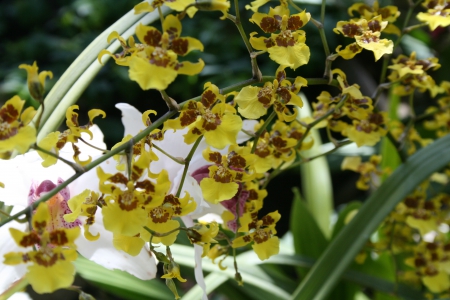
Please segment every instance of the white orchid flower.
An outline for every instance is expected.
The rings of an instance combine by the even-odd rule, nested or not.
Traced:
[[[0,160],[0,182],[4,183],[5,188],[0,188],[0,200],[6,204],[14,206],[13,214],[26,207],[57,185],[75,174],[72,168],[59,160],[55,165],[45,168],[41,164],[42,160],[36,151],[31,151],[23,155],[20,155],[10,160]],[[95,241],[87,241],[82,233],[76,241],[77,249],[81,255],[111,270],[116,269],[125,271],[141,279],[146,280],[154,278],[156,274],[156,263],[153,257],[144,248],[135,258],[115,248],[112,242],[114,236],[103,228],[101,209],[97,209],[95,223],[89,228],[93,234],[100,233],[100,238]],[[68,212],[67,199],[81,193],[87,188],[98,190],[98,179],[94,168],[80,177],[63,189],[58,195],[62,200],[59,206],[58,220],[52,220],[62,226],[76,226],[81,224],[80,219],[68,224],[61,216]],[[27,270],[24,264],[9,266],[2,263],[0,267],[0,295],[16,281],[23,277]],[[21,251],[12,238],[9,232],[10,226],[25,232],[27,225],[13,221],[0,228],[0,257],[7,253]],[[100,129],[94,125],[90,129],[95,139],[90,140],[86,133],[82,133],[83,140],[88,140],[90,144],[102,149],[106,149],[103,139],[103,135]],[[89,155],[94,158],[99,157],[102,153],[80,142],[77,144],[83,156]],[[67,160],[72,161],[73,151],[70,145],[66,144],[59,154]],[[114,165],[110,159],[100,165],[106,169],[111,169]]]
[[[199,182],[208,172],[208,167],[212,164],[203,158],[202,153],[208,146],[203,138],[194,153],[189,165],[180,196],[187,192],[193,197],[197,204],[197,208],[194,212],[187,216],[182,217],[185,226],[190,227],[194,225],[193,220],[201,218],[210,221],[214,220],[219,222],[223,222],[220,216],[226,208],[219,204],[211,204],[204,200]],[[176,131],[169,130],[164,133],[164,139],[161,141],[153,141],[154,144],[174,157],[182,159],[186,158],[194,145],[187,145],[184,141],[183,135],[188,132],[186,127],[185,129]],[[153,148],[154,153],[158,156],[159,160],[153,161],[150,165],[150,171],[153,173],[158,173],[164,170],[168,171],[170,181],[172,184],[170,193],[175,194],[179,187],[185,166],[176,162],[158,150]],[[146,126],[141,122],[142,114],[137,109],[130,105],[125,103],[120,103],[115,106],[122,111],[122,122],[125,128],[125,135],[130,134],[134,136]],[[194,245],[196,266],[195,271],[196,280],[199,285],[204,291],[203,300],[207,299],[206,290],[202,269],[202,254],[203,248],[198,245]],[[248,120],[243,122],[243,129],[248,132],[254,132],[254,127],[257,122]],[[249,139],[250,136],[241,131],[237,137],[237,143],[241,143]],[[211,147],[212,150],[225,154],[228,152],[228,146],[221,150]]]

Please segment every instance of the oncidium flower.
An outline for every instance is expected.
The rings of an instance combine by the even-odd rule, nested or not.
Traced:
[[[20,153],[25,153],[36,140],[36,129],[30,123],[36,112],[33,107],[29,107],[23,110],[23,107],[26,101],[21,100],[19,96],[14,96],[14,97],[6,101],[4,105],[0,108],[0,154],[8,155],[8,153],[14,150],[18,151]]]
[[[336,69],[331,72],[337,75],[337,79],[340,85],[342,92],[339,96],[333,97],[328,93],[322,93],[318,98],[320,105],[314,106],[315,110],[316,108],[325,109],[317,113],[318,116],[322,115],[328,107],[334,106],[336,102],[342,109],[336,109],[334,114],[328,116],[328,127],[332,130],[340,133],[356,143],[358,147],[365,145],[369,146],[373,146],[380,140],[382,136],[386,135],[387,131],[384,127],[387,119],[385,112],[374,112],[372,101],[369,97],[362,95],[357,84],[350,85],[347,81],[345,73],[338,69]],[[351,119],[351,124],[348,124],[343,117],[347,117]]]
[[[199,40],[189,37],[180,37],[182,26],[178,18],[172,15],[165,16],[163,24],[163,33],[153,27],[140,24],[136,27],[136,34],[138,38],[143,44],[134,43],[134,39],[130,40],[132,42],[127,46],[124,39],[119,36],[117,32],[111,33],[108,42],[115,38],[119,39],[124,49],[122,53],[114,55],[106,50],[101,51],[98,58],[101,63],[101,57],[106,54],[112,56],[119,65],[129,66],[129,73],[130,79],[137,82],[143,90],[153,89],[164,90],[174,81],[178,74],[193,75],[200,73],[204,66],[204,61],[200,59],[196,64],[188,61],[178,62],[178,56],[184,56],[193,50],[198,50],[203,51],[203,45]]]
[[[249,86],[242,88],[238,95],[235,96],[235,100],[239,107],[238,110],[241,115],[250,119],[257,119],[266,114],[268,109],[273,105],[274,110],[277,114],[279,119],[288,122],[292,121],[296,118],[297,112],[295,107],[294,109],[294,113],[290,113],[286,106],[287,105],[293,105],[297,107],[302,107],[303,103],[300,97],[297,95],[302,87],[307,85],[307,80],[300,76],[296,76],[294,83],[291,83],[287,78],[285,70],[284,70],[286,66],[280,66],[276,72],[276,78],[273,82],[266,82],[262,88],[260,87]]]
[[[341,168],[343,170],[351,170],[355,172],[360,173],[360,177],[358,180],[356,185],[358,189],[363,190],[367,190],[371,187],[376,187],[380,176],[386,172],[379,170],[379,166],[381,162],[381,156],[377,155],[372,155],[368,162],[362,162],[361,156],[353,157],[347,157],[342,161]]]
[[[281,5],[270,9],[269,13],[265,14],[257,12],[254,13],[250,21],[256,24],[266,33],[270,33],[271,37],[255,37],[256,32],[250,33],[250,43],[254,49],[268,52],[270,59],[281,65],[295,69],[303,65],[308,63],[310,56],[310,52],[309,47],[305,44],[306,36],[304,31],[300,30],[310,19],[310,14],[304,11],[300,13],[291,15],[287,3],[282,2]]]
[[[400,12],[396,6],[391,6],[391,5],[379,8],[378,0],[375,0],[372,7],[364,3],[355,3],[348,8],[348,14],[353,17],[353,12],[357,12],[363,19],[370,20],[378,15],[381,15],[383,21],[388,21],[389,23],[383,31],[385,33],[390,33],[394,34],[399,35],[401,34],[400,29],[392,23],[395,22],[400,15]]]
[[[186,7],[191,6],[187,10],[188,15],[192,18],[197,10],[195,7],[190,5],[195,4],[196,0],[154,0],[150,3],[147,1],[142,2],[134,6],[134,13],[137,14],[146,13],[154,11],[154,9],[165,5],[173,10],[178,11],[185,11]]]
[[[446,27],[450,25],[450,3],[446,0],[427,0],[422,3],[422,6],[426,8],[428,12],[421,12],[417,14],[417,19],[423,22],[427,22],[431,31],[435,30],[439,26]]]
[[[216,243],[218,242],[214,239],[217,235],[219,231],[219,226],[217,222],[214,221],[210,223],[197,223],[193,226],[187,229],[187,234],[189,239],[191,243],[199,245],[203,247],[203,252],[202,256],[206,256],[210,249],[211,243]]]
[[[45,81],[47,77],[51,79],[53,78],[53,73],[50,71],[43,71],[38,74],[38,67],[36,61],[34,61],[33,65],[22,64],[18,67],[21,69],[25,69],[28,75],[27,80],[28,88],[31,95],[34,99],[40,102],[43,101],[43,97],[45,90]]]
[[[241,218],[241,226],[238,231],[248,233],[233,240],[232,247],[235,248],[241,247],[253,242],[252,247],[255,252],[258,256],[260,260],[265,260],[279,252],[279,240],[276,235],[275,225],[282,216],[276,211],[266,215],[262,219],[258,220],[257,213],[251,215],[247,214],[248,218]]]
[[[209,176],[205,177],[200,181],[200,185],[204,199],[209,202],[216,204],[225,200],[231,199],[238,193],[239,187],[238,182],[245,182],[254,179],[256,175],[252,170],[255,159],[255,155],[250,153],[250,148],[231,145],[227,155],[221,155],[221,153],[208,148],[203,151],[203,156],[205,160],[209,161],[214,164],[208,168],[209,172]]]
[[[28,268],[26,276],[29,282],[37,293],[49,293],[61,288],[69,287],[73,283],[75,271],[75,267],[71,262],[75,260],[77,256],[76,247],[74,242],[80,233],[80,228],[76,227],[68,229],[49,229],[50,223],[52,219],[50,213],[47,203],[40,203],[32,219],[32,230],[29,234],[10,227],[10,232],[13,238],[18,245],[26,248],[33,247],[37,250],[30,250],[24,253],[20,252],[7,253],[4,257],[4,264],[10,265],[14,265],[22,263],[33,263]]]
[[[421,92],[428,90],[432,97],[441,92],[441,88],[437,86],[433,78],[427,74],[427,71],[439,69],[441,65],[438,63],[438,59],[434,57],[423,59],[416,59],[416,52],[413,51],[409,57],[401,54],[396,58],[391,61],[394,63],[387,68],[394,70],[388,77],[391,82],[400,81],[401,84],[396,86],[392,92],[400,96],[410,95],[417,89]]]
[[[194,143],[202,134],[205,137],[206,143],[214,148],[221,149],[228,145],[236,144],[236,139],[239,132],[242,128],[243,123],[241,118],[236,113],[235,108],[225,102],[225,97],[220,94],[218,87],[207,82],[200,102],[190,101],[181,111],[179,117],[173,120],[169,120],[165,122],[163,131],[170,129],[178,130],[187,127],[190,129],[184,136],[185,143],[190,144]]]
[[[173,219],[174,218],[187,215],[193,212],[196,207],[196,203],[188,193],[185,193],[184,197],[180,198],[170,194],[166,195],[161,205],[159,206],[148,209],[148,217],[146,225],[149,229],[157,233],[163,234],[165,235],[151,235],[146,229],[142,229],[140,233],[141,238],[147,241],[151,241],[153,243],[161,243],[167,246],[172,245],[175,241],[179,232],[177,228],[181,227],[178,221]]]
[[[75,145],[81,137],[81,133],[86,132],[92,141],[93,137],[93,133],[88,129],[94,125],[93,120],[95,117],[100,116],[105,117],[105,112],[99,109],[93,109],[88,112],[89,120],[88,124],[80,126],[78,122],[78,114],[73,110],[78,109],[78,105],[71,105],[66,112],[66,124],[68,129],[61,133],[58,131],[50,133],[39,142],[38,146],[50,152],[52,152],[58,155],[59,151],[64,147],[66,143],[71,143],[74,151],[73,160],[79,164],[84,165],[88,164],[93,159],[89,155],[87,160],[83,161],[79,159],[80,153],[79,148]],[[38,151],[39,154],[43,160],[42,164],[45,168],[57,162],[57,158],[51,155]]]
[[[375,61],[379,60],[384,54],[391,54],[393,51],[393,41],[386,39],[380,39],[381,32],[385,29],[388,23],[387,21],[382,21],[382,16],[378,15],[369,20],[364,19],[360,19],[357,21],[339,21],[333,31],[338,34],[339,33],[347,37],[353,38],[357,41],[349,45],[340,51],[341,45],[336,48],[337,54],[345,59],[352,59],[355,55],[359,53],[364,49],[374,52]]]

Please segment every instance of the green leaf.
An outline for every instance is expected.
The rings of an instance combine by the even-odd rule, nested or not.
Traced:
[[[380,278],[357,270],[352,269],[345,271],[342,275],[342,279],[369,288],[389,294],[397,294],[401,299],[422,300],[426,299],[421,293],[421,292],[406,285],[401,284],[397,285],[391,281]],[[270,258],[267,262],[262,263],[269,263],[284,264],[293,266],[308,267],[312,267],[314,264],[314,260],[305,256],[291,255],[278,255]]]
[[[173,296],[168,288],[160,281],[156,279],[147,281],[141,280],[123,271],[117,270],[111,271],[89,260],[79,256],[75,262],[76,269],[79,275],[84,278],[103,288],[109,292],[124,299],[137,300],[141,299],[144,300],[149,300],[153,299],[158,300],[169,299],[173,300]]]
[[[315,265],[298,287],[292,296],[293,299],[307,300],[322,299],[329,293],[347,267],[353,260],[355,256],[370,236],[384,219],[394,208],[400,202],[422,182],[432,174],[450,163],[450,152],[448,148],[450,144],[450,135],[448,135],[419,150],[397,169],[369,198],[349,224],[345,226],[331,243]]]
[[[340,232],[345,225],[345,222],[347,217],[350,212],[357,210],[361,207],[362,203],[358,202],[354,201],[356,202],[351,202],[346,205],[344,209],[343,209],[339,212],[338,219],[335,224],[333,228],[332,237],[332,239]]]
[[[272,297],[275,299],[288,299],[290,295],[285,291],[274,283],[274,280],[271,278],[257,265],[260,261],[253,251],[248,251],[237,256],[236,258],[239,269],[245,284],[253,285],[265,291],[268,297]],[[216,280],[215,284],[208,286],[207,284],[207,292],[210,293],[215,288],[229,279],[234,280],[235,276],[235,271],[233,266],[234,262],[232,257],[229,257],[223,261],[222,265],[227,267],[227,269],[223,271],[220,270],[217,264],[213,264],[210,260],[204,259],[202,262],[202,267],[203,271],[212,272],[220,274],[222,277],[215,275],[210,275],[206,278],[210,276],[214,276],[213,279]],[[180,265],[188,266],[192,268],[195,268],[194,249],[192,246],[186,246],[175,244],[170,246],[172,254],[176,262]],[[193,287],[187,294],[183,296],[183,300],[188,299],[196,300],[201,298],[203,291],[198,287]]]
[[[383,137],[381,147],[381,152],[382,158],[381,167],[384,171],[384,169],[388,168],[393,171],[401,164],[401,160],[398,151],[392,143],[387,137]],[[390,120],[394,120],[399,121],[397,113],[398,107],[400,103],[400,97],[390,92],[389,95],[389,100],[388,117]],[[383,181],[389,176],[385,174],[382,178]],[[395,87],[393,86],[391,90]]]
[[[333,210],[333,205],[332,184],[330,172],[327,159],[324,155],[315,159],[307,163],[301,164],[300,168],[301,174],[301,181],[304,198],[312,215],[315,219],[319,227],[322,231],[325,237],[330,237],[331,231],[330,221]],[[305,157],[312,157],[322,154],[322,143],[319,131],[316,129],[311,129],[310,134],[314,142],[313,147],[308,150],[301,151],[301,155]],[[302,108],[299,111],[298,119],[312,115],[310,106],[305,95],[301,94],[304,104]]]
[[[313,258],[318,258],[326,248],[328,244],[328,242],[318,225],[315,219],[310,212],[307,206],[301,198],[298,188],[293,188],[294,197],[290,220],[290,228],[293,235],[295,253]]]
[[[55,130],[61,123],[64,119],[67,108],[75,103],[101,68],[103,66],[96,60],[101,50],[106,49],[113,53],[120,47],[120,43],[116,40],[110,46],[107,41],[107,38],[112,31],[116,31],[126,39],[135,33],[135,28],[139,23],[148,24],[160,18],[157,11],[147,14],[135,15],[133,9],[126,14],[103,32],[85,49],[69,67],[60,78],[46,97],[44,101],[45,110],[42,116],[37,139],[39,141],[49,133]],[[109,56],[104,56],[101,62],[105,63],[109,58]],[[40,114],[41,108],[40,108],[34,120],[35,123]],[[164,13],[168,13],[169,9],[162,7]]]

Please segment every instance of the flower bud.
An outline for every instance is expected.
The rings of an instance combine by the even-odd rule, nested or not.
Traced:
[[[25,69],[27,72],[27,78],[28,88],[31,95],[34,99],[40,102],[43,100],[43,96],[45,91],[45,79],[48,77],[53,79],[53,73],[50,71],[43,71],[38,74],[38,67],[36,61],[32,65],[22,64],[18,67],[21,69]]]

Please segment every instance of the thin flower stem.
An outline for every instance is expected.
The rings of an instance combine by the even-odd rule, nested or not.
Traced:
[[[281,169],[281,164],[278,168],[271,172],[271,173],[264,183],[262,187],[263,189],[267,186],[270,181],[283,172],[297,167],[305,163],[310,162],[320,157],[326,156],[336,151],[340,148],[347,145],[352,144],[353,142],[347,139],[341,141],[337,141],[335,144],[335,148],[332,149],[326,152],[307,158],[301,159],[301,160],[294,163],[283,169]]]
[[[164,14],[163,14],[160,6],[158,6],[158,13],[160,18],[161,24],[162,28],[163,27],[164,19]],[[164,30],[165,29],[161,30],[164,31]]]
[[[295,148],[299,148],[309,133],[312,128],[319,123],[327,118],[331,115],[338,109],[343,106],[349,97],[349,95],[345,94],[337,104],[334,108],[331,109],[326,113],[312,122],[307,125],[306,128],[307,128],[301,139],[299,141],[295,147]]]
[[[402,150],[402,144],[398,141],[396,139],[389,130],[388,132],[387,130],[386,136],[395,148],[396,149],[402,163],[405,163],[407,159],[407,155]]]
[[[416,117],[414,107],[414,90],[410,95],[409,100],[409,104],[411,112],[411,116],[413,120]]]
[[[324,49],[326,57],[330,56],[330,52],[325,33],[324,26],[324,20],[325,6],[326,0],[322,1],[321,18],[321,22],[311,17],[310,21],[312,22],[314,26],[318,29]],[[305,10],[298,7],[292,0],[288,0],[289,4],[294,7],[297,11],[301,12]]]
[[[413,30],[423,27],[425,27],[429,25],[427,21],[426,23],[422,23],[414,25],[407,27],[403,30],[404,33],[408,33],[412,31]]]
[[[433,111],[426,113],[423,114],[416,117],[415,117],[414,121],[416,122],[431,116],[435,115],[436,113],[443,112],[449,109],[450,109],[450,104],[443,107],[437,109]]]
[[[403,144],[404,145],[410,130],[414,127],[415,119],[415,114],[413,101],[414,99],[414,92],[410,93],[409,102],[411,113],[411,117],[407,125],[404,130],[401,134],[399,138],[398,142],[400,146],[400,149],[403,148]]]
[[[249,131],[242,129],[241,130],[242,132],[247,135],[253,138],[254,136],[255,138],[255,134]]]
[[[261,135],[265,130],[269,124],[274,118],[276,116],[276,112],[274,110],[269,117],[265,120],[263,124],[258,130],[255,134],[255,138],[253,142],[253,147],[252,145],[251,153],[254,153],[257,147],[258,141]]]
[[[184,184],[184,183],[191,160],[201,140],[202,140],[203,136],[200,136],[195,142],[188,155],[185,159],[185,165],[180,183],[176,195],[176,197],[179,197],[181,193],[182,188]]]
[[[325,16],[326,2],[327,2],[326,0],[322,0],[321,5],[321,23],[324,24],[325,20]]]
[[[240,19],[239,11],[238,0],[235,0],[236,16],[231,15],[227,13],[227,18],[231,20],[236,26],[237,27],[239,32],[250,55],[251,61],[253,78],[258,80],[259,83],[263,80],[261,71],[259,69],[255,55],[253,55],[253,49],[243,28]]]
[[[153,236],[160,237],[164,237],[169,235],[175,232],[182,230],[186,229],[185,228],[181,227],[179,227],[164,233],[159,233],[152,230],[146,226],[143,226],[143,228]]]
[[[386,82],[388,83],[383,83],[379,84],[374,93],[372,96],[373,104],[373,106],[376,106],[378,101],[379,96],[381,95],[382,91],[387,89],[391,87],[395,82]]]
[[[270,181],[278,175],[284,170],[282,169],[283,165],[285,165],[286,162],[284,161],[275,169],[274,169],[266,179],[261,187],[263,189],[265,189]]]
[[[93,145],[89,143],[82,138],[80,138],[78,139],[87,145],[92,148],[100,151],[104,153],[108,152],[110,150],[100,148]]]
[[[236,250],[237,249],[233,248],[233,262],[235,270],[235,280],[239,281],[238,282],[238,285],[241,285],[242,283],[242,279],[240,274],[238,270],[238,266],[236,256]]]
[[[153,143],[152,142],[152,147],[156,148],[159,151],[177,163],[180,164],[184,165],[186,163],[184,159],[180,159],[173,156],[168,153],[158,146]]]
[[[331,64],[332,60],[328,60],[328,57],[330,57],[330,52],[324,28],[324,23],[325,7],[326,1],[324,0],[322,1],[321,14],[321,22],[311,17],[310,21],[311,21],[314,26],[318,29],[319,33],[323,46],[326,58],[327,58],[326,63],[326,68],[324,73],[324,77],[329,78],[330,78],[330,76]],[[294,7],[297,11],[302,12],[303,10],[296,5],[293,0],[288,0],[289,4]]]
[[[39,116],[36,122],[35,127],[37,129],[39,129],[40,124],[42,116],[43,116],[45,108],[44,102],[42,98],[40,98],[39,100],[38,98],[38,102],[41,104],[41,108],[42,108]]]
[[[179,105],[178,104],[175,100],[168,96],[168,94],[164,91],[166,90],[161,90],[160,92],[162,97],[166,103],[170,111],[179,111],[180,109]]]
[[[42,148],[35,144],[35,145],[31,147],[37,151],[44,153],[57,159],[63,162],[69,166],[77,173],[84,172],[83,167],[75,163],[69,161],[52,152]]]
[[[253,51],[252,47],[251,45],[244,30],[240,21],[240,17],[239,19],[238,16],[234,16],[229,14],[227,14],[227,18],[233,22],[236,26],[244,42],[249,53],[250,55]],[[238,10],[238,8],[235,9]]]

